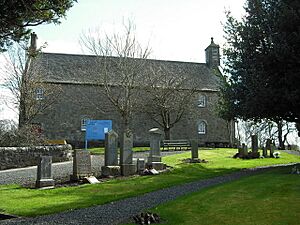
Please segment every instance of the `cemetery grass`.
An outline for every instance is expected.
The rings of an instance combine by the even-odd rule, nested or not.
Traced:
[[[92,155],[103,155],[104,153],[104,147],[97,147],[95,148],[90,148],[88,149]],[[134,152],[138,152],[149,151],[150,149],[150,147],[134,147],[133,150]]]
[[[232,182],[216,186],[207,188],[201,191],[181,197],[173,201],[161,205],[149,211],[159,214],[161,218],[165,221],[164,224],[197,225],[211,225],[220,224],[237,225],[241,224],[245,225],[250,224],[268,225],[272,224],[274,225],[299,224],[300,216],[300,182],[299,175],[291,174],[291,167],[285,168],[277,168],[260,174],[242,178]]]
[[[47,190],[40,190],[24,188],[16,185],[0,185],[0,194],[1,198],[0,205],[0,212],[22,216],[35,216],[55,213],[63,211],[81,208],[85,208],[90,206],[103,204],[125,198],[134,196],[179,184],[218,176],[245,168],[250,168],[259,166],[295,162],[300,162],[300,157],[292,155],[282,152],[280,159],[270,159],[272,158],[250,160],[234,159],[232,157],[237,149],[217,149],[215,150],[202,150],[199,152],[201,159],[205,159],[209,163],[193,164],[183,163],[182,160],[190,157],[190,152],[163,157],[163,161],[168,165],[172,166],[171,171],[155,176],[136,176],[125,178],[112,179],[108,181],[92,185],[87,184],[73,187],[65,187]]]

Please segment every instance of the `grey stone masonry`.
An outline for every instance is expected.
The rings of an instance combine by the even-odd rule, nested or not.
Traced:
[[[274,157],[274,156],[273,153],[274,155],[275,146],[276,145],[272,144],[270,146],[270,157]]]
[[[15,168],[20,168],[28,166],[33,166],[37,165],[38,159],[39,161],[40,156],[52,156],[52,161],[55,162],[69,161],[71,158],[71,154],[72,146],[68,144],[66,145],[58,145],[42,146],[20,147],[0,147],[0,170]]]
[[[152,168],[157,170],[161,170],[165,167],[161,160],[160,143],[163,133],[159,128],[153,128],[149,130],[150,138],[150,154],[148,158],[148,162],[147,165],[152,167]]]
[[[197,159],[199,158],[198,151],[198,144],[197,140],[193,139],[192,141],[191,139],[191,151],[192,159]]]
[[[73,169],[73,176],[70,177],[75,180],[81,179],[88,176],[92,175],[91,164],[91,159],[90,152],[86,150],[74,150]]]
[[[138,158],[137,161],[137,172],[140,173],[143,171],[144,171],[145,167],[145,160],[143,159]]]
[[[251,136],[252,146],[252,152],[258,152],[258,136],[257,135],[253,135]]]
[[[37,174],[36,187],[39,188],[49,188],[54,187],[54,181],[52,177],[52,156],[41,156],[39,159],[37,169]]]
[[[133,145],[133,135],[131,131],[130,130],[126,130],[122,135],[121,143],[120,154],[120,164],[132,164],[133,162],[133,155],[132,151]]]
[[[162,132],[159,128],[153,128],[149,130],[150,138],[150,156],[157,155],[155,156],[160,156],[160,143],[162,136],[163,133]]]
[[[247,156],[248,154],[248,148],[243,142],[242,146],[243,152],[243,156]]]
[[[118,134],[113,130],[112,130],[105,134],[105,166],[117,166],[118,164]]]
[[[133,146],[133,136],[132,131],[128,129],[122,135],[120,153],[120,161],[121,173],[123,176],[127,176],[132,175],[136,173],[136,166],[137,165],[133,164],[133,154],[132,150]]]
[[[118,135],[113,129],[105,134],[105,159],[104,166],[101,167],[101,172],[102,176],[106,177],[111,176],[117,176],[121,174],[121,170],[119,165],[118,164]]]

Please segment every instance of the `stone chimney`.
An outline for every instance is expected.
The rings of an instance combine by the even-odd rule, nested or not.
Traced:
[[[214,43],[213,36],[211,39],[211,44],[205,49],[206,57],[206,63],[210,69],[211,68],[212,68],[220,66],[220,55],[219,50],[220,46]]]
[[[30,49],[32,51],[36,51],[37,49],[37,38],[38,40],[36,33],[34,32],[32,33],[31,34]]]

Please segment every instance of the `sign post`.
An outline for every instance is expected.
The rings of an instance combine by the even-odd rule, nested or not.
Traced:
[[[111,130],[112,130],[112,121],[110,120],[87,120],[86,125],[86,130],[85,147],[86,151],[88,146],[88,141],[93,140],[105,140],[105,133],[106,133]]]

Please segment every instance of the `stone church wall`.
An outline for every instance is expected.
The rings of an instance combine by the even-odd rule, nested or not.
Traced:
[[[85,132],[81,130],[81,120],[85,118],[100,120],[113,120],[113,129],[120,134],[121,126],[121,119],[117,111],[111,104],[104,93],[103,87],[99,86],[77,85],[65,84],[62,86],[63,92],[57,98],[57,103],[36,118],[36,122],[40,122],[45,135],[49,139],[64,139],[75,147],[83,147]],[[207,106],[203,108],[197,107],[197,102],[198,94],[195,95],[195,110],[191,113],[186,114],[171,130],[171,139],[198,139],[199,143],[203,145],[208,142],[229,142],[229,136],[225,121],[217,117],[215,111],[215,106],[218,97],[216,92],[208,91],[203,93],[207,98]],[[133,129],[135,145],[149,145],[149,137],[148,130],[154,127],[162,128],[144,114],[138,114],[133,117],[131,125]],[[200,120],[205,121],[207,125],[207,134],[198,134],[198,123]],[[147,100],[147,95],[142,97]]]
[[[51,146],[46,146],[24,147],[0,147],[0,170],[15,168],[20,168],[28,166],[33,166],[37,165],[38,158],[45,155],[52,156],[52,162],[58,162],[67,161],[71,159],[71,151],[72,149],[71,145],[55,145]]]

